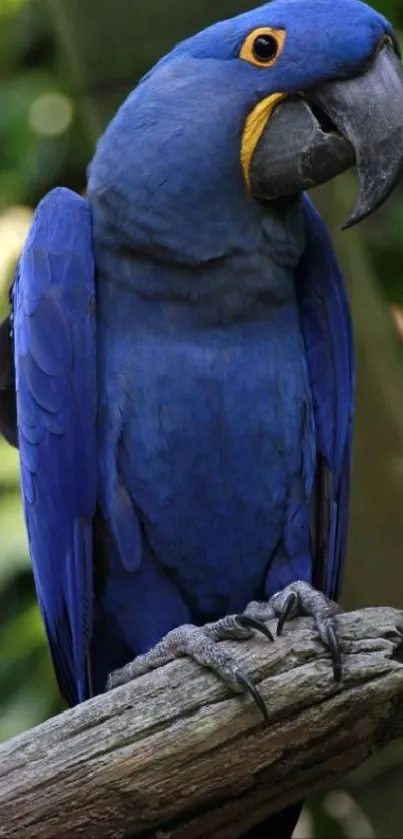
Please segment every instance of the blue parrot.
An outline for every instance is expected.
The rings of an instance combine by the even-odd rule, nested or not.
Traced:
[[[248,639],[255,631],[271,636],[265,621],[276,616],[279,628],[299,613],[312,615],[331,658],[335,679],[341,678],[337,615],[347,536],[354,383],[353,345],[348,300],[327,229],[305,192],[357,164],[360,197],[346,227],[368,216],[387,198],[403,172],[403,75],[396,38],[388,20],[358,0],[273,0],[259,8],[213,26],[178,45],[141,80],[100,138],[89,170],[87,198],[58,187],[37,208],[10,293],[10,314],[0,329],[0,430],[19,449],[23,504],[38,599],[61,692],[71,705],[184,654],[209,667],[234,690],[251,694],[264,715],[267,711],[258,687],[217,642],[224,638]],[[249,838],[290,836],[299,813],[299,804],[251,830]]]

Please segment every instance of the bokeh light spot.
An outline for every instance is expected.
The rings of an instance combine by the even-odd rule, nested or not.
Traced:
[[[28,120],[31,127],[35,133],[49,137],[57,137],[64,133],[68,128],[71,123],[73,115],[73,106],[71,100],[65,95],[59,92],[49,92],[40,95],[35,99],[30,108]]]

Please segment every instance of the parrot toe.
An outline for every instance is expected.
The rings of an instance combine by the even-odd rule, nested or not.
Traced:
[[[106,684],[106,691],[115,688],[168,663],[178,657],[185,656],[191,657],[201,665],[214,671],[230,689],[237,693],[249,693],[260,711],[265,721],[269,720],[267,708],[262,695],[246,673],[240,668],[236,660],[223,651],[218,642],[224,640],[248,640],[256,632],[263,634],[268,640],[273,641],[273,635],[263,622],[250,614],[227,616],[213,623],[200,627],[190,624],[184,625],[170,631],[162,640],[146,653],[139,655],[131,662],[124,667],[111,673]]]
[[[322,642],[330,651],[335,681],[340,681],[342,677],[342,666],[340,648],[337,630],[337,615],[343,609],[309,584],[303,581],[296,581],[274,595],[266,602],[252,602],[245,608],[245,615],[260,621],[266,621],[276,617],[278,621],[277,626],[277,635],[280,635],[286,622],[300,616],[304,615],[313,617]]]

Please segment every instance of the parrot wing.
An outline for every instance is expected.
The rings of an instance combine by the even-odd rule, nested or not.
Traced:
[[[333,599],[338,599],[342,581],[347,540],[352,429],[354,405],[354,356],[352,330],[348,301],[344,283],[325,224],[309,199],[305,196],[306,248],[298,270],[297,292],[307,356],[315,419],[317,457],[315,487],[312,500],[311,531],[314,561],[313,584]]]
[[[91,681],[88,662],[88,647],[92,625],[92,521],[95,514],[97,486],[96,433],[96,370],[94,269],[90,207],[88,202],[67,189],[54,189],[38,206],[18,266],[12,294],[13,312],[11,321],[14,341],[18,434],[23,504],[38,599],[45,623],[53,660],[61,691],[71,705],[91,695]]]

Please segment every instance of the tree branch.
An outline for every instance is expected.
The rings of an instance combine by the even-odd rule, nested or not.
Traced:
[[[259,683],[269,709],[271,724],[266,727],[249,697],[232,697],[213,675],[187,659],[179,660],[112,692],[89,701],[4,744],[0,749],[0,837],[40,839],[143,837],[158,839],[234,839],[272,812],[315,791],[333,786],[381,745],[403,734],[403,611],[375,608],[339,616],[344,665],[343,685],[334,684],[329,657],[317,641],[310,618],[287,627],[284,636],[271,645],[259,637],[250,642],[224,643]]]

